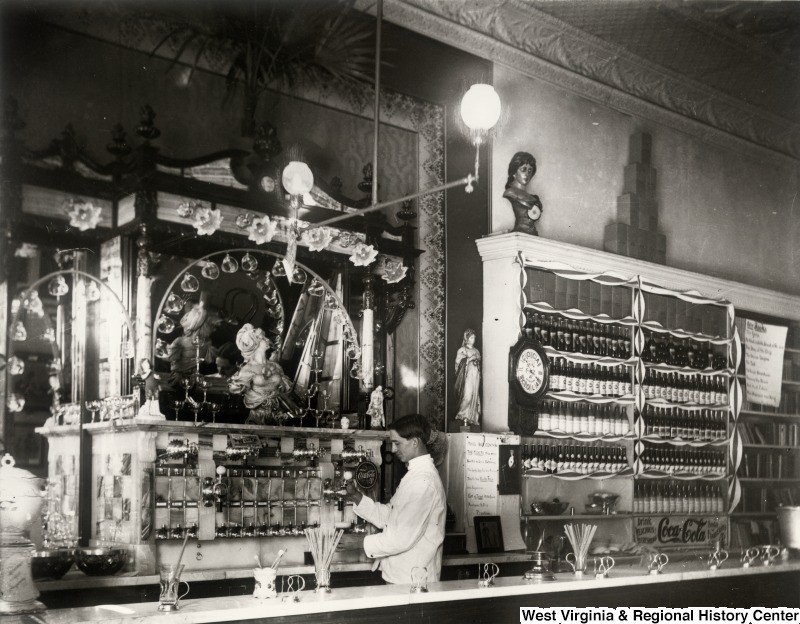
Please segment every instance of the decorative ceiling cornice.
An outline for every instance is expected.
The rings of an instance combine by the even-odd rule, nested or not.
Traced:
[[[777,159],[785,164],[787,155],[795,164],[800,155],[800,126],[650,62],[529,6],[524,0],[506,0],[488,3],[477,0],[385,0],[384,16],[387,20],[440,41],[608,105],[622,111],[650,119],[734,150],[758,150],[763,157]],[[361,10],[370,11],[368,0],[358,0]]]

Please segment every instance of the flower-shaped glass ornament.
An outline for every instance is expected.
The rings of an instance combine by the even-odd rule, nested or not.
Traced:
[[[169,351],[167,343],[161,339],[157,339],[156,342],[154,352],[155,356],[160,359],[168,359],[169,355]]]
[[[42,337],[45,341],[53,343],[56,341],[55,329],[52,327],[47,327],[43,333]]]
[[[212,261],[205,261],[202,266],[201,273],[204,278],[211,280],[216,280],[220,274],[220,270],[218,265]]]
[[[44,315],[44,310],[43,303],[40,298],[38,292],[35,290],[31,290],[24,293],[22,300],[22,307],[30,314],[41,319]]]
[[[179,295],[175,293],[170,293],[164,305],[165,312],[172,314],[180,313],[183,309],[184,303],[184,299]]]
[[[349,258],[352,263],[356,266],[369,266],[374,261],[378,254],[377,250],[371,245],[360,242],[356,244],[353,252]]]
[[[246,212],[242,212],[237,215],[235,219],[235,224],[238,228],[243,230],[248,228],[253,222],[253,214]]]
[[[13,356],[8,359],[7,365],[8,363],[9,373],[13,376],[23,375],[25,368],[25,364],[23,360],[16,356]]]
[[[95,281],[89,281],[86,287],[85,295],[88,302],[93,303],[99,301],[101,297],[101,293],[99,288]]]
[[[239,265],[237,261],[234,257],[227,253],[221,263],[222,271],[228,273],[234,273],[238,271]]]
[[[162,313],[157,322],[157,331],[160,333],[167,334],[172,333],[175,329],[176,325],[174,320],[170,317]]]
[[[8,395],[7,402],[7,406],[10,412],[15,413],[22,411],[26,402],[24,397],[21,395],[16,393],[12,393]]]
[[[70,198],[65,205],[65,212],[70,219],[69,224],[72,227],[76,227],[79,231],[84,231],[96,228],[100,220],[102,211],[101,207],[95,206],[90,202],[77,198]]]
[[[253,219],[251,224],[247,227],[248,239],[258,244],[264,244],[272,241],[277,231],[277,222],[270,219],[266,216]]]
[[[255,272],[258,268],[258,263],[255,257],[246,252],[241,261],[241,267],[245,272],[250,273]]]
[[[188,272],[183,275],[180,286],[184,292],[198,292],[200,285],[198,279],[191,273]]]
[[[386,261],[383,270],[382,277],[386,282],[391,284],[399,282],[406,276],[408,269],[407,267],[403,266],[401,262],[390,261]]]
[[[325,287],[318,279],[314,278],[308,287],[307,291],[309,295],[317,297],[323,296],[325,293]]]
[[[195,209],[192,221],[194,227],[199,235],[211,235],[219,229],[223,218],[219,209],[211,209],[205,206],[199,206]]]
[[[302,242],[307,245],[310,251],[318,252],[323,250],[329,246],[333,239],[333,234],[329,228],[321,227],[316,228],[312,227],[304,231],[302,235]]]
[[[177,215],[183,218],[191,218],[194,216],[195,208],[196,204],[193,202],[181,202],[176,208]]]
[[[59,297],[64,296],[69,293],[69,286],[63,275],[58,275],[48,282],[48,292],[53,296]]]
[[[275,277],[286,277],[286,271],[283,264],[281,259],[277,259],[271,271],[272,275]]]

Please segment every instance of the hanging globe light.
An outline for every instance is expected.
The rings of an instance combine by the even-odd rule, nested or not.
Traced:
[[[314,181],[313,174],[307,164],[300,161],[291,161],[284,169],[282,175],[282,183],[288,194],[293,195],[302,195],[311,191]]]
[[[467,127],[474,131],[485,132],[491,129],[499,119],[501,111],[501,104],[500,99],[493,86],[486,84],[474,84],[463,97],[461,104],[461,117]]]

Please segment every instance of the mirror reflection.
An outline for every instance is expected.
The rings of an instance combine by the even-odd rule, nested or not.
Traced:
[[[289,267],[278,254],[256,248],[219,251],[191,263],[177,274],[161,294],[155,317],[152,349],[154,361],[139,361],[141,417],[270,425],[335,426],[347,404],[350,381],[358,377],[360,349],[355,328],[343,304],[343,276],[341,271],[330,267],[325,277],[299,262]]]

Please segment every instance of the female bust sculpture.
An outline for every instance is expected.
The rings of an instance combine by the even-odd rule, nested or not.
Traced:
[[[236,343],[244,360],[241,369],[232,375],[228,383],[229,391],[234,394],[243,394],[244,406],[251,409],[246,423],[255,424],[264,424],[267,419],[273,416],[273,412],[278,404],[278,397],[291,389],[291,380],[285,376],[280,365],[267,358],[267,352],[271,344],[262,329],[247,323],[237,332]]]
[[[515,216],[515,223],[514,230],[538,236],[538,231],[534,223],[541,217],[543,207],[538,195],[534,195],[527,192],[527,187],[536,172],[536,160],[529,152],[517,152],[511,159],[508,169],[508,178],[503,196],[510,202]]]
[[[457,352],[455,364],[456,370],[455,392],[458,409],[456,419],[464,421],[465,425],[479,424],[481,409],[480,395],[481,359],[480,352],[474,347],[475,339],[475,333],[473,329],[468,329],[464,332],[462,345]]]

